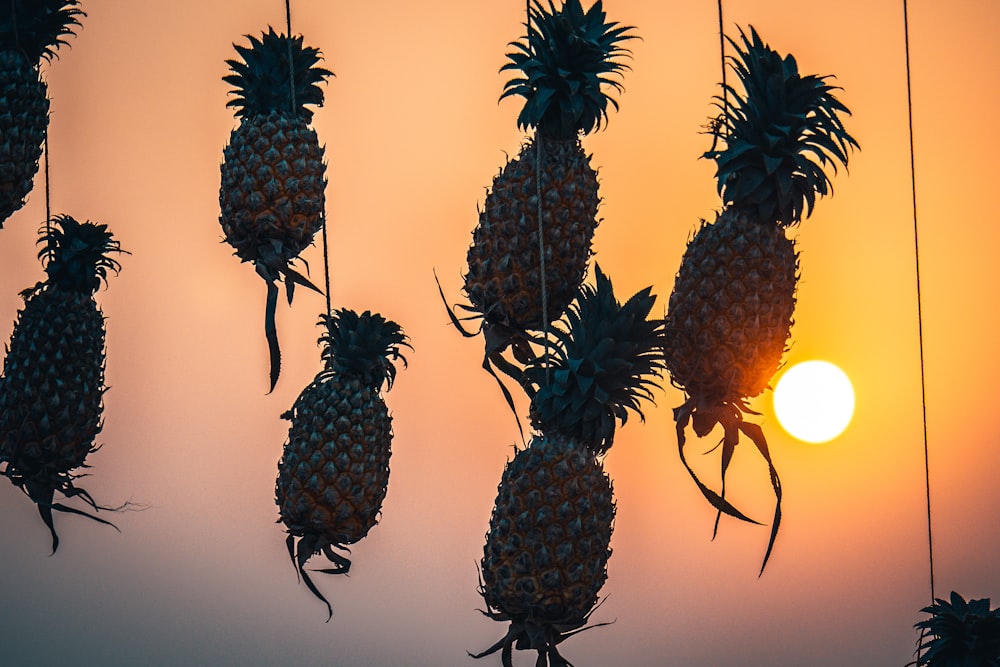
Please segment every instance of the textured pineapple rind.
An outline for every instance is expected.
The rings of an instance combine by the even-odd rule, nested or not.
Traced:
[[[232,131],[221,166],[220,221],[226,239],[243,261],[276,263],[275,269],[281,269],[312,243],[314,236],[322,228],[325,208],[325,174],[324,149],[319,143],[317,133],[302,118],[282,112],[247,117]]]
[[[709,405],[735,402],[762,394],[779,366],[790,336],[798,274],[798,257],[794,243],[777,224],[763,224],[727,209],[712,223],[703,223],[689,243],[685,251],[669,302],[666,325],[669,332],[668,367],[673,381],[690,395]]]
[[[301,537],[308,535],[318,536],[335,545],[352,544],[362,539],[377,522],[387,490],[392,433],[388,409],[378,392],[347,376],[327,373],[319,376],[300,394],[292,410],[292,423],[278,468],[276,499],[280,515],[290,534]]]
[[[507,326],[516,330],[543,329],[542,288],[538,233],[538,191],[542,191],[542,220],[546,254],[545,284],[549,322],[557,319],[574,297],[585,276],[591,253],[591,243],[598,223],[597,214],[599,203],[597,175],[579,140],[563,141],[536,137],[525,144],[517,157],[509,161],[495,178],[480,215],[467,256],[468,271],[464,278],[464,289],[474,309],[483,314],[486,321]],[[540,183],[536,180],[539,145],[541,149]]]
[[[599,460],[581,448],[549,438],[536,437],[528,447],[519,451],[505,467],[491,519],[482,561],[482,593],[488,607],[504,619],[519,621],[525,620],[576,627],[584,624],[587,616],[597,602],[599,592],[606,580],[615,509],[612,484]]]
[[[10,473],[59,488],[58,480],[72,470],[83,465],[87,455],[95,449],[94,440],[102,429],[101,415],[103,406],[105,355],[104,316],[91,296],[46,287],[30,293],[15,323],[0,385],[0,460],[8,461]]]
[[[48,125],[49,103],[46,84],[40,77],[39,70],[17,51],[0,51],[0,226],[11,215],[22,207],[33,186],[34,177],[38,170],[45,133]]]

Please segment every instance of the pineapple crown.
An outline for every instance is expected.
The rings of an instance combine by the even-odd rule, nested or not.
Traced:
[[[936,665],[960,667],[964,665],[1000,665],[1000,608],[990,610],[990,598],[966,600],[956,592],[952,592],[949,601],[937,598],[934,604],[921,610],[933,616],[917,623],[914,627],[922,631],[918,659],[911,664],[920,667]]]
[[[534,127],[546,138],[569,140],[598,129],[607,121],[607,109],[609,102],[617,111],[619,103],[601,88],[606,85],[622,92],[623,87],[619,79],[628,66],[617,59],[631,53],[619,43],[637,36],[628,33],[634,27],[607,21],[600,0],[584,13],[579,0],[566,0],[559,11],[550,0],[548,11],[539,0],[535,0],[528,10],[527,37],[509,44],[515,49],[506,55],[510,60],[499,71],[518,70],[522,75],[507,81],[500,99],[517,94],[527,100],[518,117],[518,126],[523,129]]]
[[[392,387],[397,372],[393,360],[401,360],[405,367],[408,363],[400,351],[401,346],[412,349],[402,329],[398,324],[370,311],[359,314],[351,309],[334,309],[330,314],[321,316],[318,324],[324,327],[324,333],[318,341],[324,345],[322,356],[327,371],[356,377],[365,385],[376,390],[386,381],[388,390]]]
[[[538,356],[526,365],[522,382],[531,399],[530,411],[533,427],[547,434],[556,435],[586,446],[596,455],[603,454],[612,446],[617,423],[625,423],[630,409],[644,419],[640,406],[640,399],[652,400],[652,388],[660,386],[655,380],[665,369],[665,326],[663,320],[647,320],[656,298],[649,287],[638,292],[622,305],[616,300],[610,279],[596,266],[596,287],[584,285],[545,345],[549,352],[548,358]]]
[[[324,94],[320,86],[333,72],[318,66],[321,56],[318,49],[304,46],[302,36],[291,37],[277,33],[269,26],[269,31],[258,38],[247,34],[251,46],[233,45],[242,60],[226,60],[233,73],[222,78],[235,88],[229,93],[235,96],[226,105],[236,109],[236,116],[242,118],[266,114],[277,111],[289,111],[309,122],[314,114],[305,105],[323,106]],[[294,108],[292,96],[294,86]],[[291,69],[288,63],[291,56]]]
[[[37,243],[44,244],[38,255],[48,276],[48,284],[67,291],[92,294],[98,290],[102,282],[106,283],[108,271],[118,272],[121,267],[118,261],[110,257],[110,253],[124,253],[105,224],[97,224],[89,221],[82,223],[67,215],[57,215],[40,230],[41,237]]]
[[[77,16],[86,16],[80,8],[78,0],[4,0],[0,6],[0,50],[12,49],[21,51],[34,62],[55,57],[58,48],[66,43],[65,36],[75,34],[72,27],[80,24]]]
[[[715,146],[702,156],[716,160],[718,191],[724,201],[764,221],[773,221],[784,227],[795,225],[812,213],[816,195],[832,194],[832,185],[823,168],[830,164],[836,172],[838,162],[847,167],[849,150],[860,146],[845,129],[837,113],[850,115],[850,111],[832,93],[840,88],[826,84],[830,76],[800,75],[794,57],[790,54],[783,57],[762,41],[752,25],[750,38],[740,29],[743,48],[731,38],[726,37],[738,53],[728,61],[744,88],[742,96],[727,84],[723,96],[716,96],[716,106],[723,112],[710,126],[715,142],[722,141],[724,148],[715,151]]]

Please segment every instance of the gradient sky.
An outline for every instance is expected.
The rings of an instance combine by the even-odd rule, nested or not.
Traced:
[[[76,517],[57,515],[62,544],[56,556],[34,508],[11,484],[0,484],[0,651],[4,664],[445,666],[477,664],[464,653],[490,646],[505,630],[478,613],[477,568],[498,480],[519,436],[495,384],[479,367],[483,347],[451,329],[432,276],[457,301],[477,209],[493,176],[523,140],[514,99],[498,104],[506,44],[522,33],[523,1],[293,2],[293,23],[336,74],[314,122],[329,159],[328,209],[334,305],[378,311],[403,325],[416,347],[387,400],[396,420],[392,473],[382,521],[354,550],[350,577],[316,577],[334,606],[334,620],[295,578],[273,501],[274,477],[288,423],[278,418],[320,367],[316,321],[324,299],[303,291],[277,314],[285,365],[276,391],[267,392],[263,282],[223,244],[217,219],[220,154],[234,125],[223,78],[233,42],[285,22],[281,0],[84,1],[83,28],[45,73],[51,89],[51,194],[53,211],[107,223],[131,254],[98,298],[108,319],[106,425],[85,486],[103,503],[142,502],[149,510],[113,516],[123,533]],[[617,622],[568,640],[562,653],[578,665],[839,667],[902,665],[913,657],[919,611],[929,598],[913,223],[910,184],[902,1],[849,0],[815,5],[796,0],[726,1],[726,29],[753,24],[775,49],[795,55],[803,72],[836,75],[850,130],[863,147],[796,233],[803,268],[789,363],[818,357],[837,363],[852,377],[857,393],[856,419],[841,437],[825,446],[799,443],[779,429],[767,394],[756,401],[784,485],[783,526],[766,573],[757,577],[768,529],[726,520],[712,542],[713,513],[678,461],[671,412],[684,398],[675,388],[660,393],[645,422],[629,421],[606,460],[619,502],[605,602],[593,620]],[[1000,364],[995,194],[1000,133],[996,122],[1000,5],[996,0],[912,0],[909,7],[933,518],[937,593],[1000,599],[996,490],[1000,413],[991,403]],[[601,175],[602,219],[593,248],[621,298],[652,283],[664,309],[686,241],[699,221],[720,207],[703,129],[720,74],[715,1],[606,0],[609,17],[638,27],[625,91],[607,129],[584,140]],[[8,339],[23,290],[43,277],[34,243],[45,212],[40,178],[28,204],[0,230],[0,336]],[[770,517],[772,498],[765,468],[747,444],[737,449],[729,491],[754,516]],[[689,451],[710,480],[718,459],[698,456],[703,441]],[[318,246],[305,253],[316,277],[323,263]]]

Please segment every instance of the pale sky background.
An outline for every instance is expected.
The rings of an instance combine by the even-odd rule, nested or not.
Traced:
[[[334,607],[334,620],[295,578],[273,500],[274,475],[289,423],[278,418],[320,368],[316,321],[324,299],[303,291],[277,314],[285,365],[275,392],[267,394],[263,282],[222,243],[218,217],[219,163],[234,121],[222,78],[235,43],[285,21],[281,0],[87,1],[82,29],[46,71],[51,93],[52,211],[107,223],[131,254],[98,298],[108,320],[106,423],[86,486],[101,503],[143,502],[150,510],[113,516],[123,533],[77,517],[57,515],[62,544],[54,557],[34,506],[13,486],[0,482],[0,660],[9,665],[209,665],[462,666],[506,631],[478,613],[477,567],[499,478],[519,436],[495,384],[480,368],[482,341],[463,339],[448,323],[431,271],[457,301],[477,210],[495,173],[522,142],[515,99],[498,104],[506,44],[522,35],[522,0],[351,3],[293,0],[293,23],[336,74],[314,122],[329,159],[328,209],[334,305],[378,311],[403,325],[416,348],[388,397],[396,434],[383,520],[354,550],[350,577],[315,576]],[[852,426],[833,443],[812,446],[789,438],[775,421],[768,394],[755,401],[785,488],[783,526],[766,572],[757,576],[769,529],[728,520],[712,542],[713,513],[678,461],[671,412],[684,398],[672,387],[660,393],[645,422],[629,421],[606,460],[619,503],[604,603],[593,620],[617,622],[566,641],[561,652],[577,665],[839,667],[900,666],[912,659],[920,610],[929,600],[915,276],[901,1],[727,0],[726,29],[753,24],[776,50],[793,53],[805,73],[834,74],[853,116],[845,121],[864,149],[834,179],[835,191],[796,232],[803,273],[789,363],[819,357],[840,365],[854,381],[858,404]],[[1000,2],[996,0],[912,0],[909,7],[937,594],[1000,598],[996,480],[1000,464],[1000,414],[992,403],[1000,364],[996,211]],[[609,17],[638,28],[625,91],[607,129],[584,140],[600,172],[603,220],[594,240],[595,255],[623,297],[652,283],[663,312],[688,235],[719,206],[703,126],[721,73],[715,1],[606,0]],[[0,337],[8,340],[23,289],[43,278],[34,243],[45,212],[40,178],[28,204],[0,230]],[[772,497],[765,467],[745,443],[734,460],[729,496],[757,517],[770,517]],[[710,480],[718,463],[693,442],[691,456]],[[322,255],[316,246],[305,255],[321,279]],[[534,665],[534,654],[521,653],[515,664]]]

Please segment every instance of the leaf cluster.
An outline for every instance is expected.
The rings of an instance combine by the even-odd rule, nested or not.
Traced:
[[[742,95],[727,84],[715,104],[722,113],[711,126],[715,141],[712,149],[702,155],[717,162],[717,188],[724,201],[764,221],[773,221],[785,227],[794,225],[811,214],[817,195],[832,194],[832,185],[824,169],[831,166],[836,173],[838,162],[847,166],[849,150],[860,146],[846,130],[838,114],[851,114],[832,92],[840,89],[827,83],[830,76],[800,75],[795,58],[790,54],[783,57],[763,42],[752,26],[750,37],[740,28],[741,45],[727,37],[738,54],[728,59],[744,90]],[[720,140],[725,147],[716,151],[715,146]]]
[[[395,360],[401,360],[405,368],[407,361],[400,351],[401,346],[413,349],[401,327],[396,323],[370,311],[359,314],[353,310],[342,308],[321,316],[318,324],[325,329],[318,341],[323,345],[322,358],[328,371],[357,377],[365,385],[376,390],[386,381],[388,390],[392,387],[396,374]]]
[[[596,286],[584,285],[560,321],[543,343],[544,353],[526,363],[522,383],[531,400],[532,426],[548,435],[558,435],[586,446],[596,455],[604,454],[612,445],[617,424],[626,422],[630,410],[642,417],[641,400],[652,400],[652,391],[665,368],[665,326],[663,320],[648,318],[656,298],[648,287],[638,292],[622,305],[616,300],[610,279],[596,266]]]
[[[79,7],[79,0],[6,0],[0,4],[0,50],[12,49],[20,50],[34,62],[52,59],[60,46],[67,43],[64,37],[75,34],[72,27],[81,25],[77,17],[86,15]]]
[[[937,598],[934,604],[920,610],[932,616],[915,624],[915,628],[923,632],[916,662],[912,663],[920,667],[1000,667],[1000,608],[990,610],[990,598],[965,600],[958,592],[952,592],[949,601]]]
[[[548,0],[548,9],[539,0],[529,6],[526,37],[509,45],[514,49],[506,55],[509,60],[499,71],[515,70],[521,73],[506,83],[500,99],[516,95],[524,97],[526,101],[518,117],[518,127],[524,129],[535,128],[547,138],[568,140],[601,128],[607,122],[609,102],[617,111],[618,102],[606,92],[604,86],[613,88],[620,93],[624,90],[620,80],[623,72],[630,68],[618,59],[631,53],[619,43],[637,36],[628,33],[635,28],[607,21],[601,0],[597,0],[586,13],[578,0],[566,0],[561,9],[557,10],[552,0]]]
[[[275,32],[272,26],[260,39],[248,34],[249,46],[233,45],[242,60],[230,59],[225,61],[233,72],[222,79],[234,87],[230,94],[234,96],[226,105],[236,109],[237,117],[243,118],[279,111],[291,112],[309,122],[314,114],[305,105],[323,106],[324,94],[320,85],[334,73],[317,65],[322,58],[318,49],[304,46],[302,36],[289,36]],[[292,92],[294,87],[294,107]]]
[[[82,223],[67,215],[57,215],[46,225],[41,228],[41,237],[37,243],[44,244],[38,254],[48,276],[48,283],[65,290],[92,294],[98,290],[102,282],[106,283],[109,270],[116,273],[120,270],[120,263],[109,255],[113,253],[125,253],[106,225],[94,223],[89,221]]]

